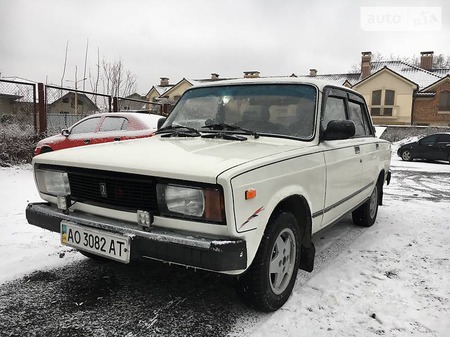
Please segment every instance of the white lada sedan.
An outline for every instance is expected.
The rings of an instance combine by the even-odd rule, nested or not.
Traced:
[[[281,307],[289,297],[295,283],[298,269],[313,271],[315,251],[312,241],[313,234],[351,212],[356,225],[371,226],[375,221],[382,199],[384,182],[389,182],[390,144],[377,138],[363,97],[355,91],[310,79],[287,78],[283,79],[246,79],[231,81],[218,81],[191,88],[185,92],[155,137],[63,150],[36,156],[33,160],[36,185],[44,202],[29,204],[25,213],[30,224],[60,233],[62,244],[74,247],[87,256],[108,258],[125,263],[138,258],[148,258],[236,276],[239,293],[244,302],[260,310],[273,311]]]

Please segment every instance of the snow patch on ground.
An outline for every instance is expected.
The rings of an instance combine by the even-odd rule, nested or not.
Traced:
[[[404,201],[398,187],[395,172],[401,170],[413,172],[446,173],[441,181],[436,181],[435,187],[448,191],[450,187],[450,164],[413,162],[405,164],[397,158],[394,151],[392,163],[393,179],[390,186],[385,188],[386,193],[384,205],[380,207],[377,221],[373,227],[369,228],[329,265],[304,283],[298,281],[290,299],[280,310],[274,313],[250,335],[254,337],[277,336],[373,336],[377,335],[394,336],[448,336],[450,328],[450,224],[449,199],[438,202],[423,200],[429,196],[419,190],[411,190],[408,195],[408,200]]]
[[[291,298],[282,309],[272,315],[252,336],[353,336],[385,335],[390,336],[421,335],[446,336],[450,328],[449,314],[450,228],[450,216],[448,212],[448,203],[437,203],[426,201],[411,202],[408,207],[401,207],[392,200],[386,200],[386,205],[381,210],[376,224],[359,237],[352,245],[326,268],[314,276],[305,284],[296,288]]]
[[[25,209],[28,203],[42,201],[35,187],[31,165],[26,165],[9,168],[0,168],[0,252],[0,284],[19,277],[36,270],[49,269],[67,264],[83,258],[80,254],[67,247],[60,246],[59,235],[28,224],[25,217]]]

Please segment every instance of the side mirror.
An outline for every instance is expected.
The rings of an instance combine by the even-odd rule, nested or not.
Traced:
[[[70,135],[70,131],[67,129],[63,129],[61,132],[62,135],[66,137],[68,137]]]
[[[162,118],[160,118],[157,123],[157,129],[159,130],[166,120],[168,118],[164,117]]]
[[[355,135],[355,125],[353,121],[347,120],[333,120],[328,123],[327,128],[324,132],[323,140],[338,140],[349,139]]]

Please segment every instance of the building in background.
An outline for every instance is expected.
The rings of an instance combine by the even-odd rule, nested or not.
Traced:
[[[361,71],[357,73],[319,75],[316,69],[311,69],[310,74],[305,76],[331,81],[352,88],[364,95],[368,104],[374,123],[380,125],[417,125],[450,126],[450,68],[433,69],[433,52],[421,52],[420,67],[398,60],[390,61],[371,61],[372,52],[363,52],[361,59]]]

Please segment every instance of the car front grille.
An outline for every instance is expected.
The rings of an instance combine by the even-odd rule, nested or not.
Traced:
[[[156,182],[153,177],[141,175],[118,172],[79,168],[69,167],[53,167],[53,169],[60,169],[68,173],[72,202],[80,202],[108,208],[132,211],[143,210],[150,211],[154,214],[158,213],[157,211]]]

